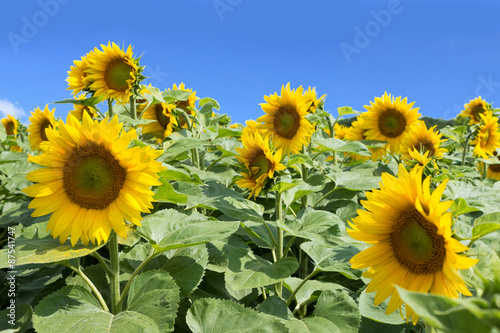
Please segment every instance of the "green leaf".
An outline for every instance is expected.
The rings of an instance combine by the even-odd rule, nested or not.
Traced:
[[[156,160],[163,161],[167,162],[172,161],[179,157],[190,150],[196,148],[200,148],[209,144],[206,141],[194,138],[186,137],[173,141],[167,141],[164,143],[168,143],[168,146],[164,148],[165,153]]]
[[[246,308],[242,305],[227,300],[209,299],[206,298],[195,301],[189,310],[186,319],[188,326],[194,333],[211,332],[216,332],[220,333],[229,332],[245,332],[274,333],[287,332],[286,328],[277,318]]]
[[[177,193],[167,179],[159,178],[163,185],[159,185],[154,196],[154,199],[159,202],[169,202],[178,204],[182,204],[188,202],[188,197],[183,194]]]
[[[345,142],[342,140],[334,138],[316,138],[316,142],[320,147],[322,152],[334,151],[341,152],[351,152],[363,156],[371,156],[371,153],[367,147],[359,141]]]
[[[298,304],[303,304],[306,302],[314,300],[318,298],[323,291],[330,290],[346,290],[346,288],[341,285],[332,282],[328,282],[319,280],[307,280],[302,286],[295,295],[295,299]],[[290,277],[285,280],[284,286],[291,292],[297,288],[303,280],[295,277]]]
[[[97,97],[92,97],[84,99],[66,99],[59,101],[53,102],[51,103],[60,104],[73,104],[89,106],[94,106],[99,103],[103,100],[102,96],[95,96]]]
[[[228,266],[229,261],[228,256],[234,249],[239,248],[248,249],[248,246],[238,235],[234,234],[226,239],[212,241],[209,243],[207,243],[207,247],[209,255],[209,259],[207,268],[210,270],[221,273],[226,271]]]
[[[158,326],[161,332],[171,332],[174,328],[174,324],[178,307],[179,297],[179,289],[173,279],[166,271],[157,270],[148,271],[138,275],[133,281],[130,287],[128,298],[128,305],[127,310],[136,312],[152,318]]]
[[[198,246],[194,246],[187,248],[181,248],[174,251],[173,255],[169,252],[165,252],[165,254],[157,256],[146,265],[144,271],[155,269],[166,270],[172,277],[179,288],[181,293],[181,298],[189,296],[197,287],[203,278],[208,261],[208,252],[204,243]]]
[[[257,308],[258,311],[264,313],[268,314],[281,319],[284,321],[291,320],[294,318],[292,313],[287,306],[285,301],[281,298],[277,296],[270,296],[261,303]]]
[[[341,117],[345,115],[354,114],[360,114],[360,112],[358,111],[353,110],[352,107],[346,106],[342,107],[338,107],[337,110],[340,118]]]
[[[252,201],[240,198],[226,197],[212,203],[213,205],[227,216],[234,219],[242,221],[247,221],[262,222],[263,220],[264,207]]]
[[[371,176],[361,175],[354,172],[337,172],[335,173],[331,173],[327,176],[330,178],[336,183],[337,188],[345,188],[354,191],[366,191],[379,188],[379,182],[381,181],[381,177],[375,176]]]
[[[338,272],[351,279],[356,279],[360,277],[360,271],[351,268],[349,261],[355,254],[359,252],[356,248],[351,245],[340,246],[333,248],[327,247],[311,242],[306,242],[301,244],[301,248],[311,257],[318,269],[329,272]]]
[[[479,209],[474,207],[470,207],[467,203],[465,199],[461,198],[456,198],[458,199],[455,199],[450,209],[454,214],[454,216],[457,216],[469,213],[470,212],[479,211]]]
[[[236,231],[239,226],[239,222],[230,222],[212,221],[202,214],[193,213],[189,215],[181,213],[172,209],[167,209],[147,216],[142,223],[142,227],[138,227],[138,232],[145,238],[151,242],[158,251],[164,251],[184,247],[192,246],[227,237]]]
[[[313,315],[317,317],[322,317],[329,320],[336,325],[339,330],[343,333],[357,333],[359,329],[361,318],[360,312],[356,303],[345,291],[333,291],[324,291],[320,296],[317,302]]]
[[[500,230],[500,213],[492,213],[481,216],[474,221],[474,225],[472,230],[472,234],[473,238],[479,238],[493,232]]]
[[[202,185],[203,183],[200,179],[198,175],[194,174],[190,175],[188,174],[183,170],[174,168],[169,166],[168,169],[164,170],[163,171],[159,173],[160,179],[160,180],[164,179],[170,181],[179,181],[191,183],[199,185]]]
[[[97,250],[106,244],[96,245],[92,245],[86,246],[80,243],[76,244],[72,247],[69,239],[64,244],[60,244],[59,239],[55,239],[46,232],[47,222],[37,223],[25,229],[24,233],[15,240],[15,265],[18,266],[35,263],[40,264],[62,261],[85,256]],[[0,268],[5,268],[9,266],[8,259],[11,259],[8,255],[8,248],[0,250],[0,257],[1,259]]]
[[[342,333],[336,325],[327,319],[320,317],[310,317],[300,320],[296,320],[296,319],[286,322],[285,326],[287,327],[290,333]]]
[[[198,102],[200,107],[201,107],[207,103],[210,102],[214,103],[213,104],[215,109],[219,110],[220,108],[220,106],[218,102],[214,99],[209,97],[204,97],[206,98],[201,98]]]
[[[228,254],[229,261],[228,270],[226,273],[226,283],[236,290],[248,288],[262,287],[279,282],[292,275],[298,269],[298,263],[296,259],[291,257],[283,258],[274,263],[272,263],[260,257],[245,249],[237,248]]]
[[[172,89],[170,90],[164,91],[162,94],[165,101],[174,101],[178,100],[180,101],[184,101],[188,100],[190,95],[194,93],[189,91],[176,89]]]
[[[2,321],[0,321],[0,331],[4,333],[4,330],[12,330],[12,332],[18,331],[19,332],[26,332],[31,325],[32,317],[33,312],[31,306],[27,304],[18,304],[16,301],[13,305],[9,303],[5,305],[8,307],[1,311],[0,312],[0,318],[2,318]],[[14,307],[9,309],[9,306]],[[5,291],[5,297],[7,294]]]
[[[270,190],[271,191],[278,191],[279,193],[283,193],[283,192],[288,190],[294,187],[300,185],[297,183],[281,182],[277,182]]]
[[[154,320],[137,312],[128,311],[120,312],[117,316],[103,310],[93,296],[88,291],[81,287],[77,286],[67,286],[47,296],[34,308],[33,319],[33,326],[38,333],[68,332],[87,332],[104,333],[113,332],[117,333],[122,332],[132,332],[159,333],[160,331]]]
[[[2,142],[6,140],[7,139],[7,135],[6,130],[4,126],[1,126],[0,129],[0,142]]]
[[[359,309],[362,316],[378,322],[387,323],[387,324],[396,325],[404,324],[406,322],[400,315],[399,311],[396,311],[388,315],[385,313],[387,306],[389,302],[389,298],[377,306],[374,305],[374,298],[376,293],[367,293],[364,289],[359,298]]]
[[[308,155],[300,154],[291,154],[289,158],[287,163],[287,167],[290,167],[296,164],[302,164],[308,167],[312,168],[314,165],[312,160]]]
[[[462,333],[467,333],[471,332],[480,333],[489,333],[492,328],[491,322],[496,322],[500,327],[500,311],[492,309],[482,309],[473,303],[470,298],[466,300],[452,299],[444,296],[415,292],[408,291],[396,286],[399,295],[404,302],[409,306],[423,319],[431,325],[445,332]]]

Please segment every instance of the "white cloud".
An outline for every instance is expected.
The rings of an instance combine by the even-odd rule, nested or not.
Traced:
[[[16,105],[9,101],[4,99],[0,99],[0,111],[3,115],[3,117],[5,117],[10,114],[16,118],[19,118],[26,115],[26,114],[22,108],[17,106],[17,102],[16,101]]]

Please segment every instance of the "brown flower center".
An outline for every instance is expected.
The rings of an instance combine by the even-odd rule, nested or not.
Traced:
[[[382,112],[379,117],[378,122],[378,128],[381,133],[385,136],[390,138],[394,138],[398,137],[402,134],[406,127],[407,121],[404,115],[399,111],[395,109],[389,109]]]
[[[63,168],[63,188],[70,201],[79,206],[86,209],[103,210],[116,200],[125,181],[126,177],[126,171],[114,157],[108,149],[101,145],[92,142],[75,148],[68,158]]]
[[[154,105],[155,115],[157,120],[163,128],[164,129],[166,129],[170,122],[170,118],[165,115],[163,111],[164,111],[164,108],[162,104],[160,103]]]
[[[277,134],[279,136],[286,139],[291,140],[294,138],[300,126],[300,116],[297,111],[292,105],[286,105],[281,107],[276,113],[274,117],[274,127]]]
[[[108,87],[115,90],[120,91],[125,91],[129,88],[129,84],[128,80],[134,79],[131,74],[134,70],[133,67],[125,62],[124,59],[118,59],[111,62],[107,65],[105,75],[105,79]]]
[[[400,264],[415,274],[431,274],[442,270],[446,254],[445,243],[444,237],[436,233],[438,230],[434,224],[430,222],[415,208],[411,207],[403,212],[397,220],[395,229],[390,236],[390,242],[396,258]]]
[[[436,152],[435,148],[433,144],[430,140],[426,139],[424,139],[420,141],[412,147],[423,154],[428,151],[429,151],[429,157],[434,156],[434,155]]]
[[[270,168],[270,163],[266,156],[265,156],[264,152],[260,151],[255,156],[251,162],[250,165],[251,169],[253,167],[258,167],[259,171],[254,175],[255,180],[256,179],[262,175],[267,174]]]
[[[48,139],[45,132],[45,129],[51,127],[49,128],[54,128],[49,120],[50,119],[45,118],[41,124],[40,127],[40,136],[43,142],[44,141],[48,141]]]
[[[474,105],[471,110],[471,114],[473,117],[477,122],[481,122],[482,120],[480,116],[480,114],[484,113],[486,111],[482,104],[476,104],[478,105]]]

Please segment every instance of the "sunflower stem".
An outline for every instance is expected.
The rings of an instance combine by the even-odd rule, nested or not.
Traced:
[[[307,167],[303,164],[301,164],[302,178],[304,182],[307,180],[308,176],[308,171]],[[308,203],[307,196],[308,195],[304,195],[301,199],[302,207],[305,208],[306,208]],[[302,151],[305,156],[308,152],[308,150],[306,146],[303,146]]]
[[[110,280],[111,294],[112,314],[118,314],[121,310],[119,306],[120,296],[119,266],[118,249],[118,242],[117,235],[113,230],[110,235],[108,246],[109,246],[110,257],[111,265],[111,269],[114,275]]]
[[[135,120],[137,119],[136,108],[136,95],[135,97],[133,93],[130,97],[130,106],[131,118]]]
[[[462,159],[462,164],[460,165],[464,166],[465,165],[466,155],[468,151],[469,143],[469,141],[471,137],[474,133],[475,132],[472,132],[467,135],[467,136],[464,143]]]
[[[333,125],[331,121],[332,116],[329,116],[327,117],[326,118],[329,129],[329,133],[330,131],[329,137],[332,138],[334,137],[334,125],[337,121],[338,119],[339,118],[335,119],[335,123]],[[332,155],[334,164],[334,166],[337,166],[337,159],[336,152],[334,151],[332,151]]]
[[[92,253],[92,255],[98,260],[101,265],[103,269],[106,273],[110,279],[114,276],[114,272],[110,269],[109,265],[107,264],[105,260],[101,255],[96,252]]]
[[[77,274],[84,280],[91,289],[95,295],[100,304],[104,311],[110,312],[109,311],[109,309],[101,294],[90,279],[84,274],[80,267],[76,268],[70,264],[66,261],[61,263],[62,265],[67,267],[74,271]]]
[[[315,270],[302,280],[300,284],[297,287],[292,293],[288,299],[287,302],[287,306],[291,306],[290,305],[298,291],[302,288],[305,283],[321,271],[319,269],[315,269]]]
[[[276,262],[283,258],[283,238],[284,236],[283,231],[278,224],[277,229],[277,241],[276,258]],[[277,191],[275,193],[275,199],[276,221],[279,222],[283,222],[283,216],[281,192]],[[275,284],[275,291],[278,297],[281,297],[282,295],[283,282],[281,281]]]
[[[114,116],[113,105],[113,101],[112,99],[108,99],[107,101],[108,105],[108,114],[109,118],[112,118]]]

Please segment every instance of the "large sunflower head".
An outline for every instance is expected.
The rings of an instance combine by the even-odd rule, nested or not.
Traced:
[[[282,150],[284,154],[293,153],[298,153],[303,146],[308,143],[314,128],[312,124],[306,119],[306,117],[310,104],[305,102],[303,96],[303,90],[302,86],[291,92],[289,82],[286,86],[282,86],[281,93],[281,97],[276,94],[264,97],[267,103],[262,103],[261,106],[266,114],[257,119],[257,121],[263,123],[258,127],[265,130],[265,135],[274,139],[276,148]]]
[[[488,158],[488,155],[492,155],[496,148],[500,147],[500,134],[498,131],[498,118],[493,116],[491,112],[487,112],[479,115],[482,121],[481,125],[479,126],[479,130],[471,144],[475,146],[473,152],[474,156],[479,156],[483,158]]]
[[[73,115],[75,117],[80,120],[82,120],[84,112],[85,113],[90,114],[88,115],[92,118],[98,117],[97,116],[97,111],[94,107],[78,104],[74,104],[74,110],[69,111],[69,113]],[[76,99],[81,100],[85,99],[85,96],[86,95],[82,94],[78,96],[77,95]]]
[[[75,96],[79,93],[83,91],[90,91],[90,86],[91,82],[88,77],[86,71],[89,65],[89,59],[93,58],[95,55],[93,51],[92,51],[81,57],[81,60],[74,60],[74,66],[70,66],[70,71],[68,71],[68,78],[65,80],[68,82],[68,86],[67,90],[72,90],[72,94]]]
[[[8,135],[17,135],[18,131],[18,123],[16,119],[11,115],[6,115],[8,116],[0,120],[5,128],[7,136]]]
[[[244,177],[235,183],[242,188],[246,188],[250,190],[250,198],[253,194],[256,196],[260,193],[267,179],[273,178],[275,172],[283,170],[287,167],[280,163],[282,154],[281,151],[275,152],[272,151],[269,146],[269,141],[261,136],[259,132],[255,132],[250,135],[243,135],[241,138],[244,148],[235,148],[239,155],[235,157],[245,165],[246,171],[240,174]]]
[[[407,98],[401,99],[402,96],[395,98],[386,92],[381,98],[375,98],[375,102],[370,102],[371,106],[364,106],[368,111],[362,128],[366,129],[365,135],[368,140],[375,140],[386,141],[389,143],[391,152],[396,153],[400,153],[400,147],[405,136],[416,123],[420,115],[417,108],[412,108],[414,102],[407,104]]]
[[[304,98],[306,104],[310,104],[308,109],[308,113],[313,113],[317,110],[316,109],[322,102],[326,96],[326,94],[325,94],[318,98],[316,93],[316,89],[314,86],[313,88],[309,87],[308,90],[304,90],[303,94],[303,98]]]
[[[352,238],[374,245],[357,254],[350,260],[353,268],[360,269],[369,268],[363,275],[371,280],[367,287],[366,292],[377,292],[375,296],[375,306],[391,296],[386,313],[389,314],[401,307],[403,303],[394,286],[396,285],[408,290],[443,295],[452,298],[458,297],[459,292],[465,295],[471,295],[459,274],[457,269],[467,269],[478,261],[458,254],[469,249],[452,237],[451,228],[451,212],[447,212],[453,201],[440,202],[440,199],[446,186],[446,181],[442,183],[431,193],[430,188],[430,178],[426,178],[422,183],[422,168],[418,167],[409,172],[400,164],[398,178],[383,172],[380,189],[366,193],[368,201],[361,201],[366,210],[358,210],[358,216],[349,223],[352,229],[347,230]],[[406,305],[406,317],[416,323],[419,317]]]
[[[464,110],[462,110],[458,117],[466,117],[470,118],[469,125],[477,124],[481,123],[481,114],[491,113],[488,103],[479,96],[475,99],[469,101],[469,103],[464,105]]]
[[[142,115],[142,119],[150,119],[155,121],[150,123],[141,125],[143,134],[150,133],[157,136],[161,137],[163,139],[173,133],[174,129],[174,126],[177,126],[177,122],[176,118],[173,114],[173,110],[175,110],[175,105],[171,104],[161,103],[155,103],[157,104],[152,104],[145,109]]]
[[[85,113],[81,122],[69,113],[66,124],[59,120],[59,132],[49,126],[46,130],[46,135],[50,143],[41,155],[29,157],[29,160],[46,167],[30,172],[26,178],[36,183],[22,190],[28,195],[35,198],[30,203],[29,208],[35,209],[31,216],[41,216],[51,213],[47,229],[51,231],[54,238],[59,237],[62,244],[70,235],[73,246],[80,238],[86,246],[90,242],[99,244],[108,240],[112,228],[119,236],[126,237],[126,220],[140,226],[141,212],[148,212],[152,208],[153,194],[149,187],[160,184],[158,173],[164,169],[160,162],[154,161],[162,152],[153,150],[148,146],[127,148],[132,140],[138,138],[134,129],[124,133],[116,115],[110,121],[107,117],[101,121],[93,120]]]
[[[447,150],[444,148],[440,148],[440,144],[445,140],[441,138],[442,134],[435,130],[436,126],[428,129],[423,121],[418,121],[417,125],[413,127],[406,137],[404,138],[401,150],[401,154],[407,158],[411,159],[410,152],[415,150],[422,153],[429,152],[427,157],[431,158],[440,159]]]
[[[48,108],[48,105],[46,105],[43,111],[38,107],[31,113],[31,117],[29,117],[30,124],[28,128],[29,135],[28,137],[30,144],[31,150],[35,151],[40,149],[40,143],[48,141],[46,133],[46,129],[49,128],[54,129],[56,126],[56,121],[54,116],[55,108],[53,108],[51,112]]]
[[[102,51],[96,48],[94,51],[94,56],[89,59],[89,63],[85,72],[91,83],[89,88],[94,91],[96,96],[102,96],[103,99],[112,99],[120,101],[124,103],[129,101],[134,85],[138,84],[142,75],[140,75],[140,68],[138,64],[138,59],[133,58],[132,46],[129,46],[126,51],[122,50],[119,46],[114,43],[106,45],[101,45]]]

